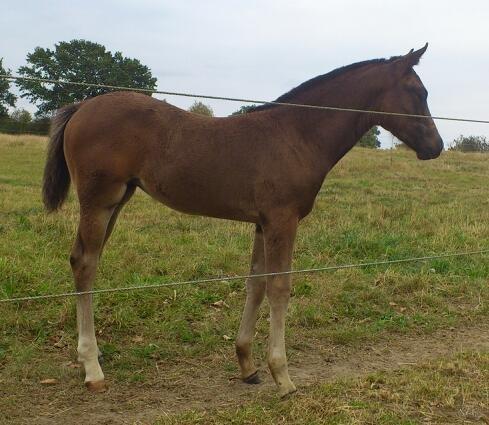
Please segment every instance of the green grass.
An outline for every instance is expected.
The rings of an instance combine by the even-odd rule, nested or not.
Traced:
[[[486,155],[448,152],[436,161],[418,162],[413,153],[396,150],[390,163],[390,153],[357,148],[347,155],[328,176],[312,212],[300,226],[293,268],[305,268],[380,259],[393,259],[452,251],[475,250],[489,247],[489,162]],[[287,325],[288,352],[313,347],[319,351],[332,344],[358,345],[391,334],[429,333],[437,329],[487,321],[489,314],[489,263],[486,255],[398,265],[382,266],[296,276]],[[105,355],[104,370],[110,382],[146,381],[157,360],[178,365],[187,360],[209,359],[215,351],[232,351],[232,343],[223,336],[235,337],[245,296],[243,281],[96,296],[95,313],[99,344]],[[114,233],[105,249],[97,277],[96,289],[248,273],[253,230],[249,224],[182,215],[169,209],[138,192],[122,212]],[[44,138],[24,136],[0,136],[0,298],[72,291],[73,287],[68,258],[77,223],[77,203],[73,193],[59,214],[44,214],[40,199],[40,187],[46,144]],[[47,375],[80,380],[58,367],[60,359],[74,359],[76,346],[74,299],[0,305],[0,381],[16,384],[24,379],[35,382]],[[257,330],[257,356],[264,355],[268,326],[265,306]],[[215,309],[211,304],[223,299],[230,308]],[[61,339],[65,345],[59,348],[53,345]],[[215,360],[215,368],[224,366]]]

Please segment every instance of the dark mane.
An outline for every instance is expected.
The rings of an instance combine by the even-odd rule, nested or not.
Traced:
[[[389,63],[401,57],[402,56],[394,56],[388,59],[380,58],[382,59],[374,59],[355,63],[338,68],[328,73],[317,76],[303,83],[277,98],[274,102],[287,103],[294,97],[301,92],[310,88],[318,83],[323,83],[333,79],[344,73],[355,70],[368,65]],[[279,106],[272,104],[263,104],[249,109],[247,112],[248,113],[270,109]]]

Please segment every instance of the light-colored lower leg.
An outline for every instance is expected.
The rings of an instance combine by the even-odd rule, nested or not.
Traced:
[[[104,375],[99,363],[99,352],[96,339],[94,325],[92,299],[92,295],[82,295],[77,297],[77,318],[79,339],[78,340],[78,360],[83,364],[85,371],[85,383],[90,390],[95,391],[105,390]]]
[[[278,388],[281,397],[296,391],[296,388],[290,378],[288,370],[285,345],[285,320],[288,302],[288,294],[284,294],[283,292],[278,297],[269,296],[270,306],[270,335],[268,355],[268,362],[271,373]],[[281,291],[285,286],[290,288],[290,278],[277,277],[268,281],[267,285],[280,286]],[[288,280],[289,282],[276,282],[279,280]]]
[[[241,376],[244,381],[250,383],[258,383],[257,369],[253,360],[252,351],[252,344],[259,308],[264,298],[266,285],[266,278],[251,278],[246,281],[247,295],[244,309],[236,342],[236,351],[241,371]],[[261,274],[265,272],[264,246],[263,235],[261,229],[257,229],[255,236],[250,274]]]

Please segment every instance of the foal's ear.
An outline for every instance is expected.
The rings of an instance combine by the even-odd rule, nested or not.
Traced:
[[[418,64],[421,57],[427,49],[429,43],[426,43],[425,46],[420,49],[415,51],[412,48],[407,55],[402,56],[394,62],[397,68],[398,67],[400,73],[404,73],[414,66]]]
[[[425,46],[415,52],[412,48],[410,51],[404,58],[409,64],[411,66],[417,65],[418,64],[421,57],[423,55],[427,49],[428,45],[426,42]]]

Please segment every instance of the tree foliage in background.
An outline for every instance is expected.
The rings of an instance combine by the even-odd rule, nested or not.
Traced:
[[[50,123],[48,118],[41,118],[33,119],[33,118],[30,112],[24,109],[15,109],[10,115],[0,116],[0,132],[10,134],[31,134],[46,135],[48,132]]]
[[[149,68],[141,64],[139,60],[124,57],[120,51],[113,54],[102,45],[85,40],[73,40],[56,44],[54,50],[47,48],[36,47],[34,51],[27,55],[27,65],[19,68],[19,74],[23,76],[111,85],[150,89],[155,89],[157,79],[152,76]],[[49,84],[32,81],[19,80],[18,85],[24,97],[35,103],[38,108],[35,116],[49,116],[57,109],[67,104],[79,101],[111,91],[106,88],[86,87],[70,85]]]
[[[247,113],[254,109],[254,108],[258,106],[259,105],[253,104],[249,105],[245,105],[241,107],[236,111],[231,114],[232,115],[238,115]]]
[[[16,96],[10,92],[10,84],[9,80],[4,79],[0,79],[0,117],[4,117],[8,115],[8,107],[14,107],[16,100]],[[3,58],[0,58],[0,74],[10,74],[10,70],[3,68]]]
[[[452,150],[464,152],[478,152],[489,153],[489,141],[486,137],[482,136],[465,136],[461,135],[456,139],[454,140],[449,150]]]
[[[380,148],[381,144],[379,138],[380,132],[377,126],[373,126],[368,132],[364,134],[357,144],[359,146],[369,148]]]
[[[199,101],[195,101],[190,107],[188,110],[190,112],[206,116],[213,117],[214,115],[213,111],[211,107]]]
[[[24,109],[20,108],[21,109],[15,109],[10,115],[10,116],[12,120],[24,125],[29,124],[32,120],[32,116],[30,112]]]

